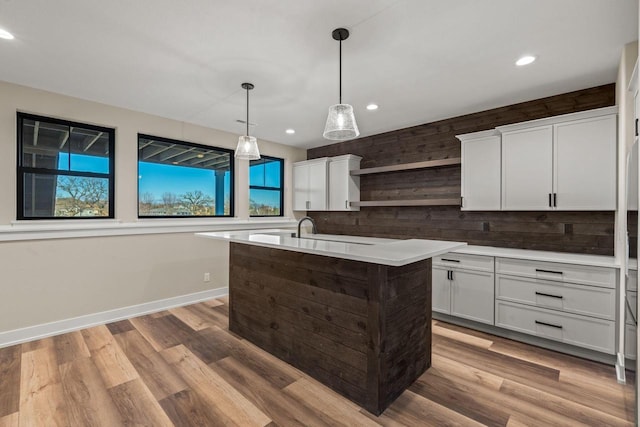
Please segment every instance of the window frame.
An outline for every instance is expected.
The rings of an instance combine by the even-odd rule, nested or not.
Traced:
[[[43,220],[102,220],[115,218],[115,128],[101,126],[21,112],[17,111],[17,155],[16,170],[17,176],[16,219],[32,221]],[[23,139],[23,120],[31,120],[71,127],[77,127],[102,132],[108,134],[109,148],[109,173],[88,172],[24,166],[23,150],[24,146]],[[29,173],[44,175],[66,176],[108,179],[108,215],[104,216],[51,216],[47,217],[35,216],[26,216],[24,210],[25,175]]]
[[[138,219],[178,219],[209,218],[233,218],[235,211],[235,151],[231,149],[219,147],[179,140],[142,133],[138,133],[136,141],[137,161],[137,176],[140,177],[140,151],[139,146],[141,138],[151,139],[162,142],[207,150],[214,150],[223,152],[229,154],[230,158],[229,162],[230,164],[229,172],[231,180],[230,183],[230,210],[228,215],[140,215],[140,189],[139,178],[136,182],[136,191],[137,195],[136,208]]]
[[[280,191],[280,215],[253,215],[249,212],[249,218],[256,217],[284,217],[284,166],[285,162],[283,158],[280,158],[271,156],[261,155],[261,158],[259,160],[265,159],[278,161],[280,164],[280,187],[275,187],[261,186],[251,185],[251,178],[249,172],[249,202],[250,200],[251,189],[263,190]],[[249,163],[249,169],[251,166],[251,160]]]

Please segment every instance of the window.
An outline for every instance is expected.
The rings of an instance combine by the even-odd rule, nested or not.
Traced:
[[[283,174],[284,170],[283,165],[283,159],[263,156],[258,160],[254,160],[250,161],[249,177],[250,183],[249,197],[250,199],[250,216],[283,216]]]
[[[27,114],[17,113],[18,143],[18,160],[17,219],[108,218],[114,218],[114,129],[95,126]]]
[[[138,134],[138,217],[233,217],[233,150],[212,147],[152,136]]]

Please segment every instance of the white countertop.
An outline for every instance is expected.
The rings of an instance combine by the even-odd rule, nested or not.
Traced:
[[[538,261],[585,265],[604,267],[620,267],[613,256],[607,256],[583,254],[542,251],[519,249],[469,245],[451,252],[464,254],[492,256],[495,257],[524,259]]]
[[[196,236],[272,248],[346,259],[393,266],[401,266],[426,259],[452,251],[467,245],[463,242],[415,239],[400,240],[354,236],[317,234],[302,234],[302,238],[292,237],[292,230],[274,229],[259,230],[228,231],[220,232],[196,233]]]

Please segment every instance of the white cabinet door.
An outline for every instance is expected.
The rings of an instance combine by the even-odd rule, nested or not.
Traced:
[[[305,164],[293,164],[293,210],[302,211],[308,209],[309,179],[309,167]]]
[[[502,135],[502,206],[504,210],[552,210],[549,200],[553,184],[553,137],[552,126],[543,126],[518,131],[506,132]]]
[[[451,314],[451,302],[450,281],[448,278],[449,270],[436,267],[432,267],[432,310],[438,312],[446,314]]]
[[[462,153],[462,181],[461,188],[463,197],[461,210],[501,210],[501,137],[498,135],[462,141],[461,149]]]
[[[356,202],[360,201],[360,176],[350,176],[351,170],[359,169],[361,157],[350,155],[345,155],[332,158],[329,164],[329,210],[334,211],[357,211],[360,207],[352,207],[349,202]]]
[[[309,206],[308,210],[327,210],[327,164],[326,160],[321,162],[308,163],[309,169],[308,168],[309,179]]]
[[[555,208],[563,210],[616,210],[616,130],[617,122],[615,114],[599,117],[562,123],[554,125],[554,187],[557,198]]]
[[[328,162],[328,158],[320,158],[294,163],[293,168],[293,210],[327,210]]]
[[[494,273],[489,273],[475,272],[460,270],[452,270],[451,293],[451,315],[493,325],[494,323]]]

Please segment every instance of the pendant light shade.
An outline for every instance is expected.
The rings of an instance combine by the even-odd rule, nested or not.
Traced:
[[[249,91],[253,89],[254,85],[250,83],[242,83],[241,87],[246,90],[247,96],[246,135],[239,137],[238,144],[235,151],[235,157],[244,160],[255,160],[260,159],[259,149],[257,144],[257,140],[254,136],[249,136]]]
[[[341,97],[342,93],[341,86],[341,43],[349,37],[349,30],[342,28],[337,28],[332,33],[332,38],[340,42],[339,55],[339,103],[330,107],[329,108],[328,116],[323,134],[326,139],[339,141],[352,139],[358,137],[360,133],[354,115],[352,106],[348,104],[343,104]]]
[[[360,134],[355,119],[352,106],[347,104],[337,104],[329,107],[328,117],[326,122],[325,129],[323,134],[324,138],[331,140],[346,140],[356,138]]]

